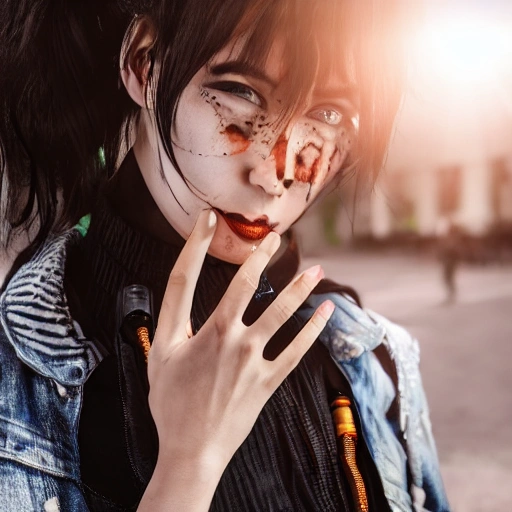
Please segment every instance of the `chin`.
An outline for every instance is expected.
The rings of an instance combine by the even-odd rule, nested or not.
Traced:
[[[259,245],[261,241],[254,241],[244,240],[232,231],[223,219],[219,219],[215,234],[208,251],[210,255],[227,262],[240,265],[244,263],[253,251],[253,247]]]

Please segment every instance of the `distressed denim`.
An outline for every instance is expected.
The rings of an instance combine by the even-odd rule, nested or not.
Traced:
[[[430,423],[428,407],[419,372],[419,343],[404,329],[372,311],[361,309],[346,297],[336,294],[311,295],[300,314],[307,318],[324,300],[329,299],[335,303],[336,309],[320,337],[351,386],[363,429],[363,434],[380,474],[386,496],[393,511],[448,511],[449,507],[441,478],[436,450]],[[384,345],[396,369],[397,379],[396,386],[373,351],[380,345]],[[400,410],[396,417],[390,416],[388,411],[396,397]],[[423,502],[412,502],[412,496],[425,497]],[[407,470],[411,473],[412,489],[408,488]],[[423,493],[414,492],[413,488],[422,489]]]
[[[63,286],[66,248],[80,234],[74,229],[46,243],[43,249],[12,278],[0,300],[0,512],[67,511],[87,511],[82,491],[77,435],[84,383],[103,357],[93,343],[84,337],[78,324],[71,318]],[[436,452],[431,432],[427,406],[418,369],[419,353],[417,342],[403,329],[374,313],[365,311],[340,294],[326,294],[311,297],[299,313],[306,319],[326,297],[336,303],[336,310],[320,338],[351,385],[358,412],[362,421],[364,437],[379,472],[387,498],[393,511],[449,511],[440,476]],[[397,383],[385,372],[373,350],[383,343],[396,367]],[[410,483],[424,490],[424,504],[412,503]],[[398,392],[399,413],[396,418],[388,417],[387,413]]]

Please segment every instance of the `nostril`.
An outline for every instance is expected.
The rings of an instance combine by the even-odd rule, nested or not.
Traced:
[[[293,180],[291,179],[286,179],[284,180],[283,181],[283,185],[285,189],[289,189],[291,186],[293,182]]]

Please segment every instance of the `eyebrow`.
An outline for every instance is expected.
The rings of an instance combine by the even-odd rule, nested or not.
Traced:
[[[233,60],[213,65],[208,71],[213,75],[219,75],[231,73],[245,75],[265,82],[273,88],[277,88],[278,82],[271,78],[263,71],[259,68],[249,63]]]

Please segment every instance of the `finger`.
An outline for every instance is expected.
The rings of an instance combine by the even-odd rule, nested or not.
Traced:
[[[271,361],[265,360],[265,364],[269,370],[271,376],[269,380],[271,386],[276,389],[286,377],[298,364],[302,358],[311,347],[322,331],[335,309],[335,305],[329,299],[320,305],[310,319],[294,339],[275,360]]]
[[[324,276],[321,266],[317,265],[305,271],[289,284],[251,327],[251,329],[257,330],[260,338],[266,343],[275,333],[294,313],[307,298],[313,289]]]
[[[252,253],[242,265],[234,277],[219,304],[216,310],[216,314],[222,316],[225,311],[227,318],[241,318],[259,284],[260,277],[272,257],[278,249],[280,245],[280,236],[274,232],[270,232],[260,244],[258,248]]]
[[[216,215],[213,210],[204,210],[200,215],[173,268],[170,273],[158,321],[158,330],[167,338],[175,330],[185,333],[186,326],[190,316],[195,288],[208,248],[215,232],[216,220]]]

